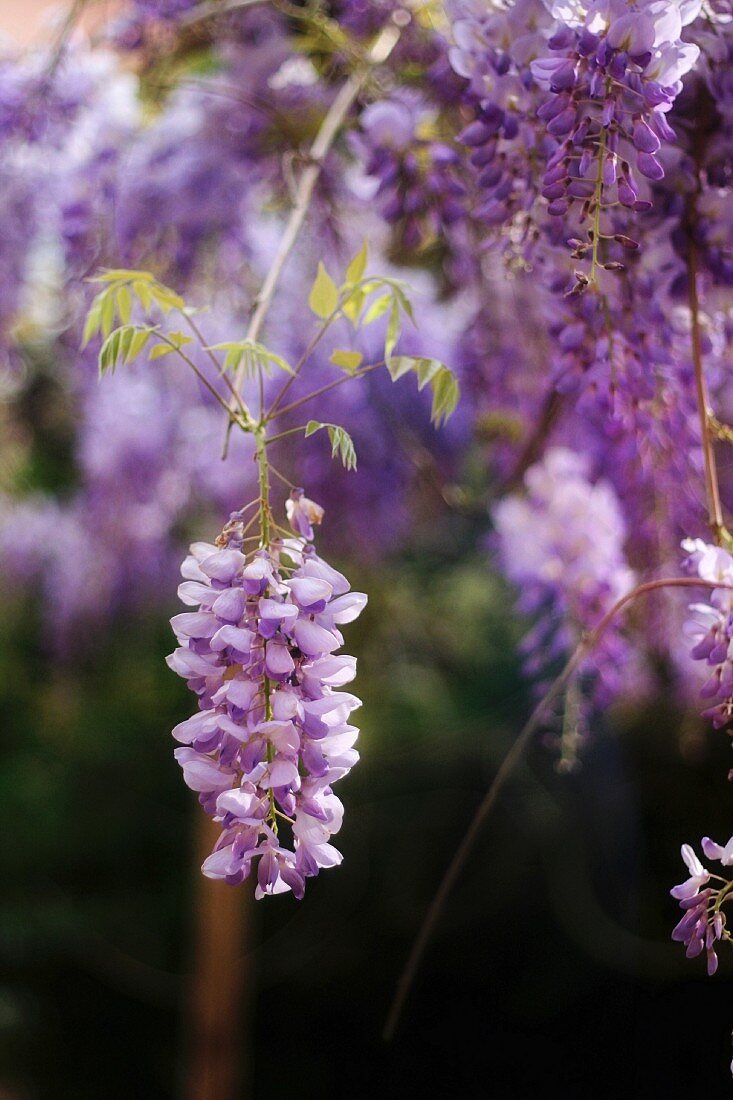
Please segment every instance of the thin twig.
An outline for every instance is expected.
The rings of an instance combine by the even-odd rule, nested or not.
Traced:
[[[53,49],[50,63],[45,74],[47,84],[51,83],[58,69],[66,49],[70,37],[89,0],[74,0],[59,29]]]
[[[726,532],[720,497],[714,448],[711,430],[711,411],[703,365],[700,328],[700,314],[697,284],[697,251],[691,227],[689,234],[688,259],[689,302],[691,317],[691,333],[692,355],[695,377],[698,412],[700,420],[701,442],[704,460],[706,492],[708,507],[708,521],[716,543],[720,543]]]
[[[468,858],[476,839],[505,785],[511,776],[552,703],[562,691],[583,659],[591,653],[610,624],[621,611],[639,597],[661,588],[676,587],[733,588],[733,585],[706,581],[696,578],[666,578],[643,583],[618,600],[606,613],[594,629],[581,640],[566,664],[537,705],[503,760],[486,794],[482,800],[448,867],[430,904],[399,979],[383,1032],[384,1041],[389,1041],[393,1038],[402,1015],[406,1001],[446,901]]]
[[[299,425],[299,426],[288,429],[266,439],[266,446],[279,441],[291,435],[305,431],[305,425]]]
[[[292,373],[287,378],[268,409],[266,418],[268,421],[273,418],[292,385],[297,381],[303,368],[317,346],[331,327],[336,321],[345,317],[345,307],[362,288],[372,283],[372,279],[367,277],[352,285],[343,299],[340,298],[336,308],[326,317],[309,342],[296,363]]]
[[[292,402],[288,405],[278,410],[271,418],[274,421],[279,417],[300,407],[315,398],[346,382],[362,377],[374,370],[384,366],[384,361],[380,361],[369,365],[354,372],[340,377],[310,393]]]
[[[520,485],[527,470],[538,458],[543,445],[556,424],[563,402],[563,395],[553,388],[546,396],[538,413],[536,425],[532,433],[526,441],[517,459],[515,464],[501,490],[502,494],[512,491]]]
[[[292,490],[296,488],[293,482],[291,481],[283,474],[269,462],[269,467],[271,472],[289,488]]]
[[[223,366],[211,347],[207,345],[202,332],[186,309],[179,311],[187,324],[196,337],[202,349],[206,354],[214,367],[218,376],[222,378],[245,420],[250,420],[250,413],[238,390],[231,381],[226,370]]]
[[[303,367],[308,360],[318,344],[342,310],[340,304],[324,321],[307,345],[295,366],[292,373],[287,378],[272,402],[267,412],[267,420],[271,419],[277,411],[279,405],[298,378]]]
[[[156,330],[155,336],[160,339],[179,355],[182,360],[192,369],[198,379],[202,383],[225,410],[230,419],[230,424],[241,423],[236,408],[232,408],[205,376],[195,363],[175,342],[168,338],[166,334]]]
[[[219,2],[213,1],[200,4],[180,19],[179,24],[183,27],[190,27],[213,18],[235,13],[264,3],[267,0],[228,0],[228,2]]]
[[[697,201],[702,191],[701,167],[712,132],[712,101],[709,93],[703,84],[697,105],[699,123],[693,131],[691,152],[695,167],[695,189],[688,199],[683,222],[687,240],[688,299],[691,318],[691,346],[696,385],[696,394],[704,462],[708,520],[716,544],[730,543],[730,535],[725,525],[720,497],[713,438],[710,421],[711,410],[704,368],[701,339],[700,308],[697,283],[698,273],[698,260],[696,242],[698,227]]]

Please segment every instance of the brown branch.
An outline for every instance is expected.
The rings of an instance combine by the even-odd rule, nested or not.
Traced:
[[[197,867],[212,848],[219,834],[216,824],[198,810],[197,821],[196,886],[193,937],[193,971],[190,977],[188,993],[188,1062],[184,1093],[187,1100],[233,1100],[250,1094],[251,1049],[248,1040],[253,984],[253,963],[245,946],[249,937],[253,904],[251,896],[239,889],[204,877]]]
[[[214,1],[210,2],[204,2],[198,5],[179,20],[181,27],[191,27],[208,20],[235,13],[263,4],[267,0],[224,0],[220,2]]]
[[[698,262],[692,224],[688,230],[689,237],[687,262],[688,266],[689,302],[691,317],[691,332],[692,356],[695,376],[697,405],[700,422],[701,440],[704,460],[706,493],[708,508],[708,522],[716,543],[720,543],[726,533],[720,496],[715,455],[711,429],[711,411],[704,371],[701,345],[700,312],[697,284]]]
[[[730,535],[725,526],[721,504],[711,421],[711,410],[704,369],[701,339],[700,308],[698,289],[698,258],[696,241],[698,229],[697,201],[702,191],[702,167],[715,124],[715,107],[708,90],[703,86],[697,97],[696,111],[697,119],[691,137],[691,152],[695,167],[695,189],[688,199],[682,225],[687,241],[688,302],[691,316],[691,334],[692,356],[696,386],[696,400],[699,418],[705,473],[705,480],[709,527],[717,544],[730,542]]]
[[[546,396],[540,410],[539,417],[535,429],[527,439],[502,489],[502,493],[511,491],[517,488],[521,482],[527,470],[539,457],[543,446],[555,425],[563,404],[563,395],[553,388]]]

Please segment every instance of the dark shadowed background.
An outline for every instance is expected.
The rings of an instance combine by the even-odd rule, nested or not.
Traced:
[[[501,799],[444,914],[394,1041],[386,1046],[379,1036],[401,966],[440,876],[530,704],[517,671],[509,597],[473,550],[478,532],[449,516],[407,557],[355,579],[372,593],[368,612],[349,635],[361,666],[362,762],[345,783],[344,866],[312,883],[302,904],[287,896],[248,904],[240,950],[249,1010],[235,1030],[243,1096],[395,1096],[414,1090],[445,1095],[529,1097],[553,1084],[569,1097],[727,1095],[731,976],[727,956],[713,981],[668,938],[677,913],[667,888],[683,877],[678,841],[696,841],[703,806],[713,835],[726,836],[725,742],[687,730],[681,755],[679,729],[664,705],[597,730],[578,774],[561,778],[544,748],[536,747]],[[193,1053],[189,998],[198,879],[195,832],[200,811],[172,761],[168,730],[191,709],[187,693],[163,663],[170,641],[165,622],[116,622],[101,645],[68,661],[50,660],[30,607],[12,604],[4,608],[0,651],[5,739],[0,777],[0,841],[2,848],[0,1043],[2,1095],[10,1100],[38,1097],[173,1097],[183,1094]]]

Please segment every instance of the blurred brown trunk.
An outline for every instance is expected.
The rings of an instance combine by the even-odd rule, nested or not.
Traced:
[[[205,878],[197,869],[210,851],[220,831],[207,816],[199,812],[196,835],[196,870],[197,882],[194,903],[194,928],[193,961],[185,1042],[187,1072],[184,1093],[187,1100],[242,1100],[250,1095],[251,1083],[249,1072],[249,1010],[252,999],[252,968],[249,958],[249,937],[252,902],[247,887],[231,887]]]

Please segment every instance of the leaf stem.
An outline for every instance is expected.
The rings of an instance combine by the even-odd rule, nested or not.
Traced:
[[[258,468],[259,498],[260,542],[261,548],[268,549],[270,544],[270,503],[269,466],[266,451],[265,427],[259,426],[255,433],[256,443],[256,452],[255,456]]]
[[[300,426],[288,429],[273,436],[268,437],[266,441],[267,445],[271,444],[291,435],[306,431],[305,430],[305,425],[300,425]]]
[[[378,362],[359,369],[359,370],[347,375],[344,375],[319,388],[307,395],[292,402],[288,405],[276,411],[270,419],[274,421],[279,417],[300,407],[315,398],[346,382],[362,377],[374,370],[384,366],[386,361],[382,360]]]
[[[284,398],[293,384],[297,379],[304,365],[318,344],[341,311],[340,304],[330,316],[326,318],[311,339],[295,366],[292,373],[286,380],[271,404],[267,414],[267,420],[272,419],[277,410],[280,403]]]
[[[242,420],[236,408],[232,408],[211,383],[191,358],[173,341],[169,339],[165,333],[155,329],[155,336],[174,350],[179,356],[193,371],[199,380],[209,391],[227,413],[230,425],[237,424],[242,425]]]
[[[185,322],[198,340],[201,348],[206,354],[216,370],[219,377],[221,377],[239,408],[245,421],[251,421],[251,415],[238,390],[233,384],[222,364],[211,347],[207,345],[203,334],[186,309],[179,311]]]
[[[270,462],[269,467],[271,472],[291,490],[296,488],[296,486]],[[271,442],[271,439],[266,442]]]

